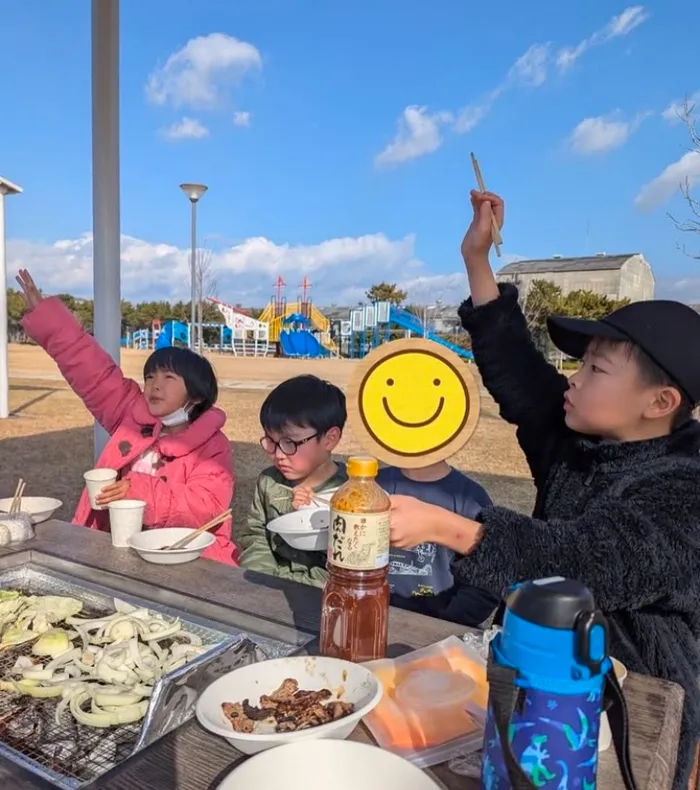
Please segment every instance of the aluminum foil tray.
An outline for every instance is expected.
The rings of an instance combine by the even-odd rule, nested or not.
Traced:
[[[29,563],[0,573],[0,589],[18,589],[26,594],[70,596],[84,601],[83,614],[89,617],[100,617],[114,612],[114,598],[182,621],[184,630],[197,634],[207,650],[184,666],[162,677],[155,685],[146,716],[140,724],[117,726],[106,730],[82,726],[66,715],[58,725],[54,718],[57,701],[49,699],[39,700],[0,692],[0,756],[40,776],[54,785],[67,790],[85,786],[193,717],[197,697],[213,680],[239,667],[262,660],[290,655],[301,648],[297,646],[237,631],[174,609]],[[19,656],[31,654],[31,645],[21,645],[0,655],[0,678],[5,679]]]

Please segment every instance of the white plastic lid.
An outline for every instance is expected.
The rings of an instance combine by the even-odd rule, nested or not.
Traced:
[[[473,694],[476,688],[476,682],[468,676],[458,672],[453,672],[430,669],[420,669],[412,672],[397,686],[395,693],[396,699],[399,704],[409,709],[416,709],[437,708],[455,705],[461,702],[466,702]]]

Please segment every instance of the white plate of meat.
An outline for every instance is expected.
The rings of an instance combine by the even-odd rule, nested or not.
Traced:
[[[240,668],[218,679],[202,693],[196,707],[196,717],[204,728],[228,740],[234,748],[245,754],[254,754],[273,747],[299,740],[328,738],[341,740],[347,738],[362,718],[378,704],[382,694],[382,687],[372,672],[357,664],[325,657],[289,657],[261,662]]]

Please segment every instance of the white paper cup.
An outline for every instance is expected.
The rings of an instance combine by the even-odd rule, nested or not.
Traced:
[[[115,482],[118,474],[116,470],[104,468],[102,469],[94,469],[90,470],[84,474],[84,478],[88,492],[91,508],[97,510],[104,510],[105,506],[100,506],[95,503],[95,499],[105,486]]]
[[[108,505],[110,521],[110,528],[113,546],[121,548],[129,548],[128,539],[143,530],[143,517],[146,504],[143,500],[127,500],[114,501]]]
[[[598,743],[598,751],[602,752],[606,750],[610,747],[612,740],[612,736],[608,720],[607,713],[602,713]],[[614,672],[620,686],[622,687],[627,676],[628,672],[627,668],[618,660],[611,657]]]

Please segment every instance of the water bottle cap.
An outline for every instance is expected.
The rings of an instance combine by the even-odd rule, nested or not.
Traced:
[[[573,631],[580,613],[596,611],[594,596],[584,585],[574,580],[554,577],[535,581],[529,581],[517,586],[506,598],[507,610],[525,620],[544,627]]]
[[[397,702],[408,709],[415,709],[438,708],[446,706],[453,706],[469,699],[476,689],[476,682],[466,675],[459,672],[443,671],[432,669],[418,669],[410,673],[397,687],[395,693]]]

